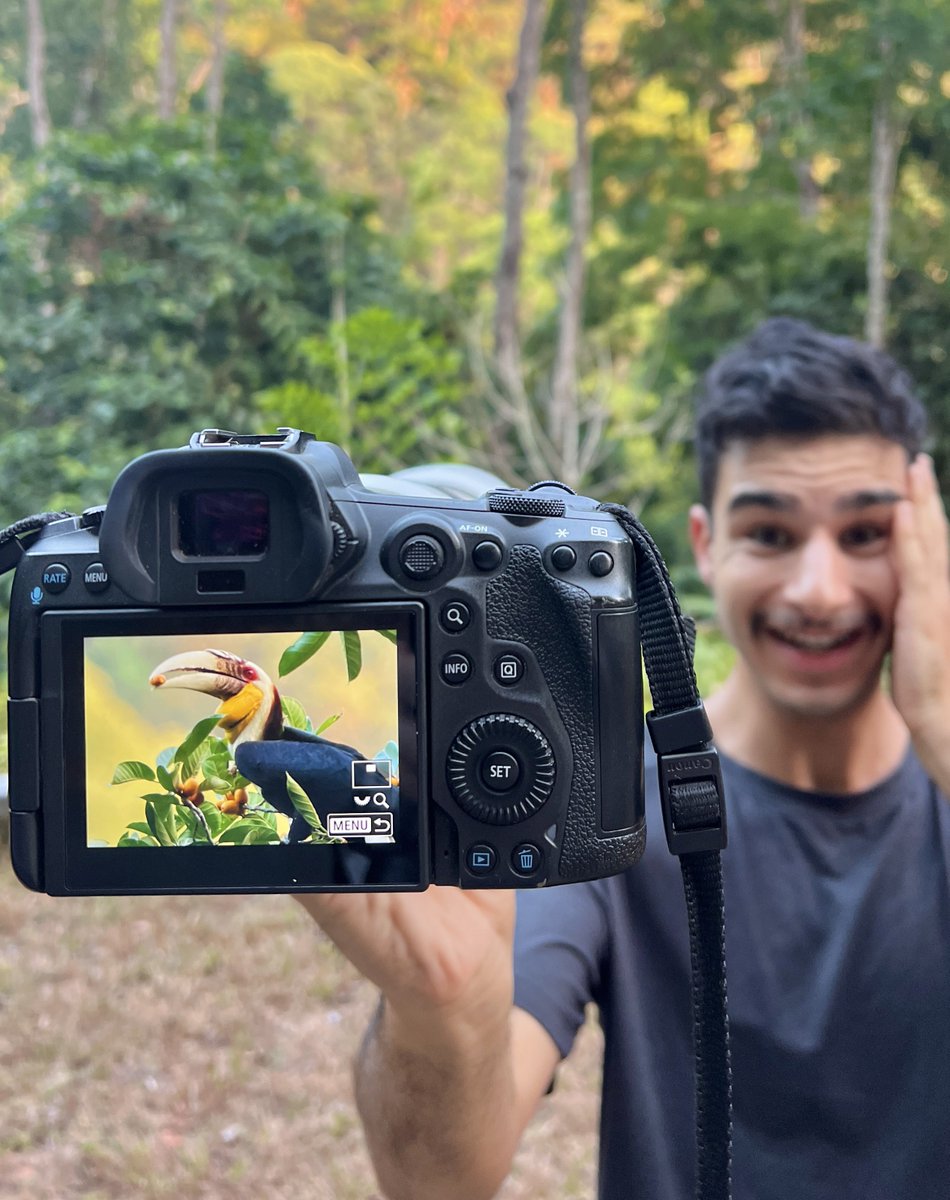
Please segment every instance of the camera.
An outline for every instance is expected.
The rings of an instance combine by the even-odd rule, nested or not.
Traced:
[[[9,650],[10,840],[15,871],[24,885],[53,894],[419,890],[431,884],[516,888],[568,883],[617,873],[638,860],[643,848],[642,683],[633,547],[615,518],[556,482],[517,490],[474,470],[456,489],[419,467],[390,477],[361,476],[341,449],[296,429],[267,436],[202,430],[185,447],[148,452],[121,470],[104,509],[52,520],[30,539],[21,539],[11,599]]]

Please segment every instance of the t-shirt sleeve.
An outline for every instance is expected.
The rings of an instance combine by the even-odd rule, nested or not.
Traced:
[[[580,883],[518,893],[514,951],[515,1005],[535,1017],[552,1037],[563,1058],[569,1053],[578,1030],[584,1020],[586,1006],[594,997],[602,967],[606,937],[605,911],[597,883]]]

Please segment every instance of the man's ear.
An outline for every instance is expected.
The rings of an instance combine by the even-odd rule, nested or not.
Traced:
[[[713,571],[711,557],[711,542],[712,538],[711,515],[704,505],[695,504],[690,507],[688,522],[689,537],[695,561],[699,574],[706,586],[711,588],[713,583]]]

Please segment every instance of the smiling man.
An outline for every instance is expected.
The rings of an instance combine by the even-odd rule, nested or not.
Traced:
[[[723,762],[731,842],[723,858],[735,1102],[734,1193],[736,1200],[945,1200],[950,1186],[950,625],[947,524],[924,443],[925,416],[906,376],[889,356],[790,319],[776,319],[713,365],[698,401],[696,443],[702,501],[690,512],[690,533],[699,570],[715,597],[720,625],[738,653],[732,675],[706,705]],[[358,1098],[384,1193],[395,1200],[488,1200],[504,1178],[521,1134],[594,1002],[605,1034],[599,1200],[687,1200],[694,1195],[693,1082],[687,925],[679,867],[662,838],[654,758],[647,755],[648,845],[642,862],[622,875],[588,884],[519,893],[515,934],[510,896],[435,888],[420,896],[308,897],[302,901],[385,996],[357,1066]]]

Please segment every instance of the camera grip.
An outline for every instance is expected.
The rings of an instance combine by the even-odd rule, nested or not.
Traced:
[[[577,881],[617,873],[636,862],[642,854],[645,838],[643,822],[619,832],[604,832],[617,818],[605,822],[601,811],[599,744],[595,721],[597,704],[603,707],[603,689],[598,689],[598,670],[602,656],[596,653],[590,594],[582,589],[553,577],[545,570],[540,552],[529,545],[512,546],[507,566],[487,587],[487,628],[489,637],[522,643],[535,657],[567,733],[573,750],[573,771],[565,810],[555,818],[564,823],[557,882]],[[633,773],[630,811],[634,820],[642,811],[642,776],[639,770]],[[625,732],[626,744],[641,733],[641,713],[632,714],[633,728]]]

